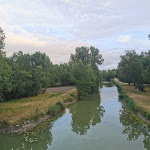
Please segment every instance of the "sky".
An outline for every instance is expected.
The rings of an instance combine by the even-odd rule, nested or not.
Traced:
[[[4,30],[6,35],[5,45],[5,49],[7,56],[11,56],[15,52],[20,50],[25,53],[29,53],[31,54],[37,51],[45,52],[54,64],[58,64],[68,62],[71,53],[75,53],[75,48],[82,46],[93,46],[98,48],[104,59],[104,63],[98,68],[101,70],[106,69],[113,69],[117,68],[117,65],[120,60],[120,55],[124,54],[125,50],[136,50],[138,53],[150,50],[150,40],[148,40],[148,34],[150,34],[150,0],[33,0],[0,0],[0,27]]]

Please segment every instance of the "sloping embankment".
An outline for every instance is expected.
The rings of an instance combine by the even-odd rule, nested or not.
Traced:
[[[119,93],[119,98],[126,101],[129,106],[130,107],[134,110],[143,121],[149,124],[150,124],[150,87],[146,87],[146,92],[142,92],[137,89],[132,85],[129,86],[127,83],[120,82],[116,77],[114,80],[113,78],[113,81],[117,87],[120,94]]]

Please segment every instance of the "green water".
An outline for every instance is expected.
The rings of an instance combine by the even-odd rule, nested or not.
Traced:
[[[118,100],[118,92],[116,87],[109,84],[106,82],[100,90],[100,94],[98,93],[94,94],[90,96],[84,100],[71,105],[65,111],[60,113],[55,121],[51,122],[48,129],[38,135],[38,141],[33,143],[26,143],[24,139],[22,139],[22,135],[9,135],[11,134],[4,135],[0,135],[0,150],[20,150],[24,149],[29,150],[150,150],[150,129],[145,125],[138,120],[136,115],[129,110],[123,103]]]

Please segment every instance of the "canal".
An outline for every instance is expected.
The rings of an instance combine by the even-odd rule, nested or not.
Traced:
[[[118,92],[116,87],[108,83],[104,83],[103,87],[98,90],[100,91],[96,93],[89,96],[84,100],[78,102],[67,107],[64,112],[62,112],[58,115],[56,120],[51,122],[48,129],[38,134],[37,141],[32,143],[28,142],[25,142],[24,138],[20,135],[0,134],[0,150],[23,150],[21,149],[29,150],[150,150],[150,128],[141,121],[139,119],[126,105],[118,99]]]

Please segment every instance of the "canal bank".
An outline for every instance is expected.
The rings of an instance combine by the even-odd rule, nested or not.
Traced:
[[[119,93],[119,98],[127,103],[130,108],[134,111],[135,111],[138,116],[146,123],[149,125],[150,125],[150,88],[148,87],[146,88],[146,92],[139,91],[139,90],[132,85],[132,86],[127,84],[127,83],[120,82],[117,78],[116,78],[111,81],[117,86]]]
[[[76,89],[73,89],[61,94],[60,90],[55,93],[49,93],[41,94],[37,96],[27,98],[23,98],[16,100],[14,100],[7,102],[0,103],[0,133],[15,133],[25,131],[33,128],[50,118],[51,118],[64,109],[65,109],[65,106],[69,106],[68,105],[76,102],[77,98],[77,93]]]

